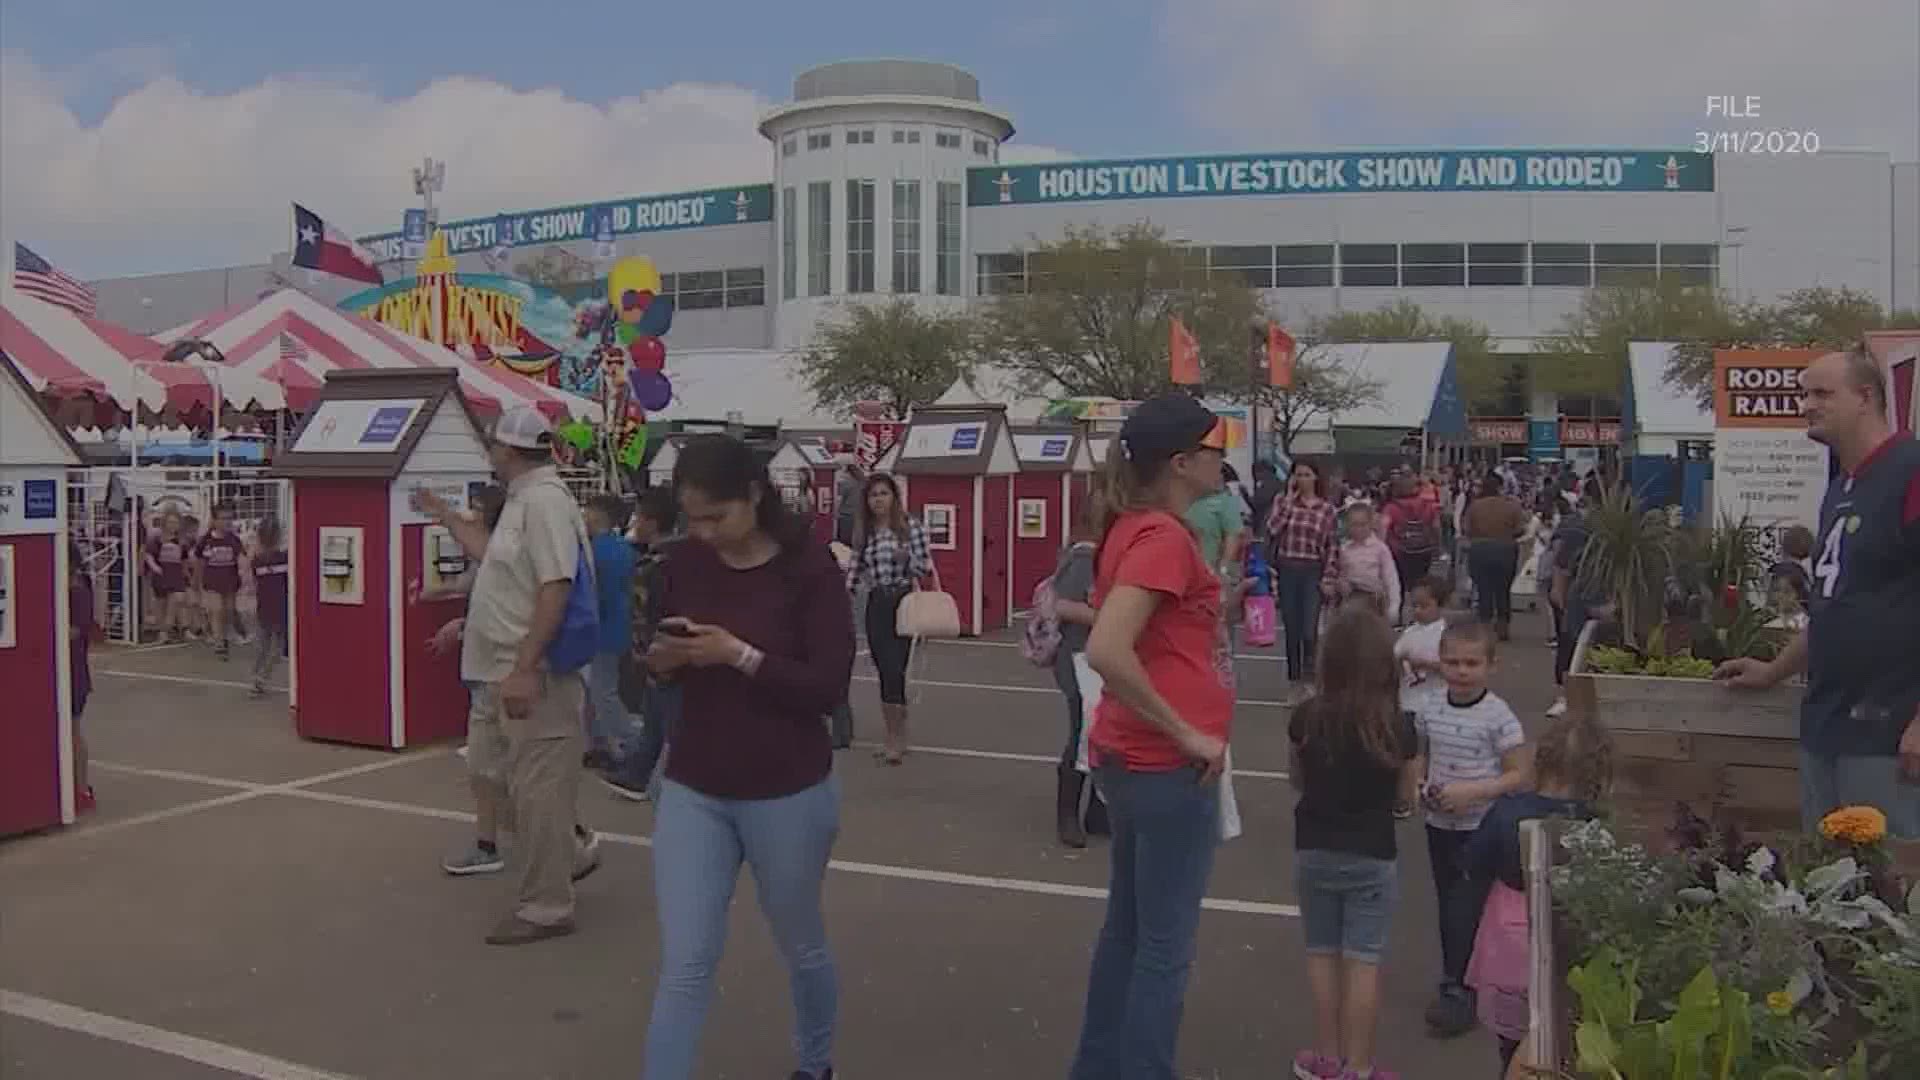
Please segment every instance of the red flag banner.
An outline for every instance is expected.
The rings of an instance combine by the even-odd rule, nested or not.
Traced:
[[[1171,382],[1181,385],[1199,385],[1203,380],[1200,364],[1198,342],[1178,316],[1170,319],[1170,337],[1169,344]]]
[[[1296,354],[1296,340],[1277,323],[1269,322],[1267,330],[1266,357],[1270,386],[1283,389],[1292,388]]]

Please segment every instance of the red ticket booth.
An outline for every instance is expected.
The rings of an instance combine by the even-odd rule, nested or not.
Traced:
[[[1080,431],[1071,426],[1014,427],[1012,435],[1020,469],[1014,480],[1013,595],[1017,607],[1027,607],[1036,588],[1052,574],[1071,533],[1073,514],[1082,503],[1073,490],[1073,465],[1080,440]]]
[[[1114,435],[1109,432],[1097,432],[1090,426],[1082,424],[1080,428],[1081,438],[1076,449],[1069,482],[1075,506],[1084,505],[1085,500],[1089,498],[1096,475],[1105,465],[1107,455],[1114,441]]]
[[[1020,467],[1002,405],[930,407],[916,409],[897,448],[894,471],[906,481],[907,508],[923,520],[944,590],[956,597],[964,633],[973,637],[1008,627],[1013,609],[1013,488]]]
[[[68,434],[50,418],[13,363],[0,354],[0,569],[0,684],[6,703],[0,710],[0,837],[74,822],[77,813],[73,771],[68,542],[65,491],[66,470],[81,465],[80,454]]]
[[[823,542],[832,540],[836,510],[836,488],[838,460],[823,441],[788,439],[783,441],[768,462],[769,476],[783,491],[794,492],[789,503],[810,516],[813,535]]]
[[[457,579],[467,562],[449,532],[410,508],[413,489],[427,487],[461,510],[492,480],[480,425],[458,390],[456,370],[431,368],[330,371],[321,395],[288,450],[278,456],[275,473],[292,480],[294,516],[289,549],[292,672],[290,706],[296,731],[305,738],[396,749],[454,737],[464,732],[467,708],[456,655],[434,656],[426,646],[437,629],[463,612],[461,599],[408,603],[413,584],[429,589]]]

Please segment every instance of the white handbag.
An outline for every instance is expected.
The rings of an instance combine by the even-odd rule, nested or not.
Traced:
[[[1104,684],[1102,677],[1092,669],[1084,651],[1073,655],[1073,664],[1081,701],[1082,715],[1075,764],[1077,772],[1090,773],[1089,752],[1089,742]]]
[[[962,628],[959,610],[955,599],[942,589],[936,571],[933,590],[915,590],[902,597],[896,610],[896,631],[900,636],[915,639],[954,639],[960,637]]]

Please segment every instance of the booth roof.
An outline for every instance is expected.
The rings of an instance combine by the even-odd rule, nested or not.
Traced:
[[[1345,343],[1311,346],[1312,352],[1325,357],[1341,369],[1380,383],[1379,401],[1331,417],[1332,428],[1365,428],[1426,429],[1442,438],[1465,435],[1465,418],[1451,368],[1452,346],[1449,342],[1393,342],[1389,343]]]
[[[0,462],[12,465],[51,465],[71,466],[82,464],[82,454],[71,435],[51,418],[31,385],[15,364],[0,353],[0,417],[33,417],[34,424],[10,423],[0,426]]]
[[[772,349],[737,349],[711,348],[674,350],[669,334],[666,373],[673,387],[672,401],[666,408],[649,413],[649,419],[720,421],[737,412],[745,424],[777,424],[786,429],[848,430],[852,422],[817,404],[800,371],[798,357]]]
[[[1673,343],[1633,342],[1629,344],[1628,382],[1629,398],[1627,405],[1631,422],[1630,435],[1647,434],[1684,438],[1710,439],[1714,430],[1714,418],[1710,409],[1702,408],[1692,391],[1670,385],[1666,378],[1666,368],[1675,347]]]
[[[284,477],[375,478],[391,480],[404,470],[421,438],[441,409],[450,407],[460,410],[477,435],[484,430],[462,393],[455,393],[458,375],[444,368],[343,371],[330,374],[319,400],[289,444],[289,448],[276,456],[271,475]],[[417,399],[424,403],[413,415],[406,429],[394,441],[392,450],[363,452],[303,451],[298,448],[308,428],[320,419],[328,402],[382,400]]]

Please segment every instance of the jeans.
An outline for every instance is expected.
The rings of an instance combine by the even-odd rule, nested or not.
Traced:
[[[252,674],[255,685],[262,685],[274,674],[280,660],[285,657],[288,646],[288,629],[284,626],[270,626],[262,621],[256,641],[256,655]]]
[[[1482,622],[1508,623],[1512,619],[1512,586],[1518,571],[1518,544],[1512,541],[1478,539],[1472,541],[1468,550],[1468,569],[1475,590],[1476,613]]]
[[[1568,597],[1557,627],[1554,674],[1556,685],[1563,685],[1571,664],[1578,640],[1590,617],[1589,607],[1586,599],[1570,589]]]
[[[1275,565],[1277,607],[1284,635],[1288,677],[1297,681],[1312,677],[1314,654],[1317,637],[1322,567],[1316,560],[1280,560]]]
[[[1810,832],[1818,831],[1820,819],[1842,806],[1869,805],[1880,809],[1887,819],[1889,835],[1897,839],[1920,840],[1920,784],[1902,778],[1897,756],[1833,756],[1801,751],[1801,771],[1803,827]]]
[[[883,704],[903,705],[907,703],[905,684],[913,644],[911,638],[901,637],[897,631],[897,611],[906,591],[875,588],[869,593],[865,613],[865,626],[868,649],[876,670],[880,686],[880,699]]]
[[[634,720],[621,696],[621,669],[625,652],[604,652],[595,654],[586,670],[590,718],[588,728],[591,746],[619,750],[634,734]]]
[[[1304,849],[1295,852],[1296,882],[1306,952],[1310,955],[1337,955],[1360,963],[1379,964],[1384,951],[1397,892],[1397,862],[1340,851]]]
[[[1074,664],[1075,653],[1063,646],[1056,653],[1053,667],[1056,684],[1065,698],[1069,721],[1060,762],[1061,769],[1071,769],[1076,766],[1081,730],[1084,720],[1084,705]]]
[[[623,786],[633,790],[655,791],[654,779],[672,728],[678,723],[682,690],[677,686],[649,683],[643,692],[643,718],[639,729],[637,742],[628,747],[612,771]]]
[[[1131,772],[1109,761],[1095,769],[1095,787],[1108,805],[1112,832],[1110,888],[1105,920],[1092,959],[1083,1024],[1069,1080],[1172,1080],[1185,991],[1194,955],[1197,925],[1218,841],[1219,793],[1214,783],[1202,783],[1194,769],[1184,768],[1168,772]]]
[[[840,799],[837,778],[830,776],[818,784],[786,797],[761,800],[717,799],[668,780],[661,789],[654,830],[654,871],[662,950],[660,973],[644,1048],[644,1080],[690,1080],[694,1075],[700,1034],[713,994],[713,982],[724,949],[730,903],[743,861],[752,868],[758,902],[787,965],[795,1011],[794,1046],[798,1068],[816,1076],[830,1067],[837,1008],[837,977],[828,945],[822,910],[822,884],[839,826]]]
[[[1442,829],[1428,824],[1426,828],[1432,874],[1435,888],[1442,955],[1442,989],[1465,990],[1467,970],[1474,946],[1481,912],[1485,905],[1490,883],[1468,877],[1465,858],[1467,846],[1473,834],[1471,830]]]

